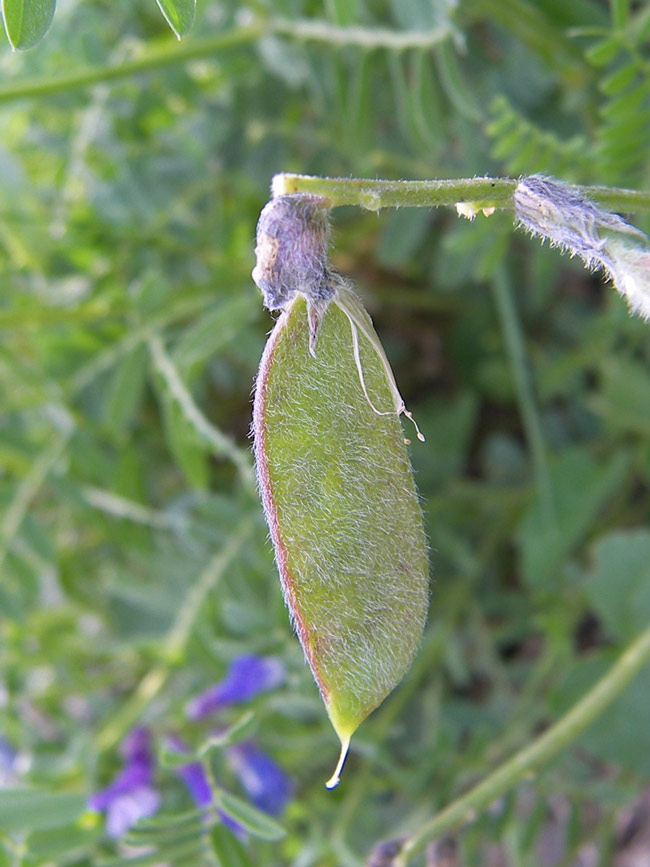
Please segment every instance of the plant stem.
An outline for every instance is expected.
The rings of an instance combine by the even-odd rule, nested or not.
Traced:
[[[118,65],[91,67],[60,76],[51,76],[16,82],[0,88],[0,104],[18,99],[44,96],[83,88],[103,82],[124,78],[143,72],[193,60],[212,57],[226,50],[254,42],[269,29],[261,23],[257,22],[249,26],[224,31],[204,39],[189,40],[180,44],[171,40],[158,47],[148,50],[139,57],[122,62]]]
[[[269,25],[274,32],[286,35],[298,40],[323,42],[329,46],[346,46],[351,45],[369,50],[379,48],[396,51],[401,51],[411,48],[428,48],[448,40],[452,34],[449,26],[443,25],[427,30],[414,30],[398,31],[386,28],[355,26],[338,26],[326,21],[310,19],[296,20],[278,18],[270,20]]]
[[[573,741],[619,696],[632,680],[650,661],[650,626],[622,653],[609,670],[585,696],[556,723],[541,736],[524,748],[467,793],[453,802],[406,839],[394,863],[394,867],[405,867],[411,857],[423,849],[427,843],[472,821],[478,813],[526,778],[538,772],[565,747]]]
[[[2,572],[5,560],[28,512],[32,503],[49,474],[59,459],[63,454],[74,432],[74,425],[71,418],[65,415],[63,429],[54,434],[43,450],[34,461],[18,486],[15,493],[0,522],[0,573]]]
[[[557,516],[542,425],[535,395],[535,389],[527,356],[525,342],[518,316],[513,292],[509,277],[504,268],[499,266],[492,282],[493,291],[516,389],[517,399],[525,433],[532,459],[542,517],[547,526],[552,528],[557,526]]]
[[[201,437],[211,444],[215,456],[227,458],[234,464],[244,484],[250,489],[254,489],[255,485],[252,462],[248,451],[239,447],[232,438],[226,435],[206,418],[195,402],[164,347],[162,340],[158,334],[152,334],[148,341],[149,348],[155,367],[165,382],[170,393],[178,404],[185,417]]]
[[[199,59],[210,58],[224,51],[254,42],[266,34],[276,33],[298,41],[313,41],[340,46],[352,45],[365,50],[380,49],[398,51],[414,48],[429,48],[450,38],[451,32],[447,26],[441,26],[428,31],[415,31],[397,32],[388,29],[357,27],[339,27],[325,21],[276,18],[258,18],[248,26],[234,28],[203,39],[189,39],[181,44],[170,40],[155,48],[149,49],[139,57],[114,65],[91,67],[57,77],[50,76],[12,83],[0,88],[0,103],[26,98],[32,98],[75,90],[104,82],[125,78],[143,72]]]
[[[478,207],[509,207],[517,184],[516,180],[505,178],[478,178],[451,180],[433,180],[417,181],[373,180],[346,178],[326,178],[294,174],[279,174],[273,180],[273,195],[297,192],[304,192],[327,197],[333,207],[344,205],[354,205],[376,211],[386,207],[429,207],[453,205],[458,202],[475,202]]]
[[[287,193],[302,192],[328,197],[332,206],[353,205],[375,211],[385,207],[427,207],[452,206],[460,202],[470,203],[477,209],[493,207],[512,210],[512,198],[519,180],[510,178],[477,178],[405,181],[344,178],[327,178],[298,174],[284,173],[275,176],[273,183],[273,196]],[[577,186],[580,192],[600,204],[614,210],[638,212],[650,212],[650,193],[635,190],[597,186]]]

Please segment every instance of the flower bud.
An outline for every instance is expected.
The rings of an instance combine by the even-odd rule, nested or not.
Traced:
[[[603,210],[586,198],[575,188],[539,175],[521,179],[514,195],[514,205],[517,222],[533,235],[549,239],[552,246],[557,246],[572,256],[578,255],[589,269],[604,269],[617,289],[626,299],[632,311],[650,319],[650,252],[646,235],[617,215]]]

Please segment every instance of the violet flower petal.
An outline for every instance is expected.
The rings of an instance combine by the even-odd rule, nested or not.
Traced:
[[[173,770],[183,782],[191,795],[197,807],[202,808],[210,806],[213,801],[213,793],[208,779],[201,762],[191,762],[186,765],[178,766]],[[232,832],[242,839],[246,838],[246,832],[240,825],[221,810],[217,810],[220,819]],[[171,735],[168,739],[169,747],[176,752],[182,753],[190,751],[187,746],[177,735]]]
[[[146,786],[141,786],[117,797],[107,806],[106,829],[109,836],[113,838],[120,838],[134,825],[142,818],[153,816],[157,811],[160,805],[160,796],[154,789]]]
[[[221,810],[217,810],[219,817],[223,823],[227,827],[241,840],[247,840],[247,832],[241,825]]]
[[[15,771],[17,756],[16,752],[9,742],[4,737],[0,736],[0,787],[11,784],[15,779]]]
[[[293,795],[293,784],[291,780],[270,756],[260,750],[250,741],[228,747],[226,753],[230,764],[253,804],[261,810],[271,815],[280,815]]]
[[[190,762],[174,768],[175,774],[182,780],[197,807],[202,808],[212,805],[213,795],[209,781],[202,764],[198,762]],[[184,753],[189,751],[187,746],[177,735],[169,735],[168,740],[169,748],[178,753]]]
[[[186,711],[188,718],[198,720],[227,705],[249,701],[262,692],[277,688],[285,679],[285,669],[281,660],[273,657],[260,657],[252,655],[243,655],[233,660],[224,679],[218,684],[205,691],[189,702]]]
[[[150,734],[146,729],[138,728],[129,735],[122,745],[121,752],[125,759],[125,765],[113,782],[90,797],[87,807],[99,811],[105,811],[107,815],[106,821],[107,833],[113,837],[119,837],[142,817],[153,815],[159,807],[160,797],[153,787],[154,765],[150,747]]]

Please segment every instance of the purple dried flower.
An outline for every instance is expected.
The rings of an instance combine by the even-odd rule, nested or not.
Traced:
[[[265,306],[271,310],[285,309],[300,292],[307,300],[310,335],[310,351],[314,356],[318,328],[328,306],[337,294],[337,288],[343,281],[330,264],[328,256],[330,202],[327,198],[304,193],[291,193],[274,196],[262,210],[257,227],[256,264],[251,277],[262,292]]]
[[[549,239],[551,244],[572,255],[578,255],[589,269],[605,269],[619,293],[626,298],[631,309],[646,319],[650,318],[650,252],[645,234],[615,214],[602,210],[586,198],[576,189],[540,175],[535,175],[521,180],[514,194],[514,205],[517,222],[534,235]]]
[[[303,193],[294,193],[275,197],[262,209],[257,227],[256,266],[252,273],[253,280],[262,292],[265,305],[270,310],[284,309],[299,291],[313,301],[327,303],[336,294],[330,284],[330,269],[327,253],[329,237],[329,202],[326,198]]]
[[[244,655],[233,660],[223,681],[207,690],[189,702],[186,711],[188,718],[198,721],[213,712],[229,705],[249,701],[262,692],[276,688],[284,681],[285,675],[284,665],[279,659],[272,657],[259,657],[252,655]]]
[[[251,742],[245,742],[229,747],[226,751],[229,763],[253,804],[261,810],[272,815],[278,815],[283,812],[293,793],[293,784],[291,780],[271,757],[261,751]]]
[[[116,838],[121,836],[141,818],[154,815],[160,804],[160,797],[153,787],[154,766],[150,748],[150,733],[144,728],[137,728],[131,733],[122,746],[121,752],[125,760],[123,769],[109,786],[93,795],[89,800],[88,807],[98,811],[106,812],[106,828],[109,836]]]
[[[366,867],[392,867],[401,851],[405,840],[400,838],[381,842],[375,846],[371,853]]]

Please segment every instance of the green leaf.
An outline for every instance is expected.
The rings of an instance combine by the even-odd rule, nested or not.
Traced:
[[[77,825],[68,825],[30,833],[26,842],[29,853],[34,857],[44,859],[51,863],[55,858],[63,863],[63,857],[70,854],[87,850],[104,833],[102,820],[98,819],[97,824],[93,827],[81,827]]]
[[[399,395],[369,317],[349,290],[340,290],[322,317],[314,355],[310,354],[307,310],[304,298],[299,295],[278,321],[266,347],[258,375],[254,414],[255,446],[260,488],[279,566],[282,585],[304,650],[343,748],[339,767],[328,785],[334,786],[352,733],[403,677],[419,644],[426,616],[428,599],[428,560],[422,518],[402,428],[395,407]]]
[[[26,788],[22,789],[0,789],[0,830],[8,833],[24,830],[36,831],[57,828],[74,823],[85,809],[86,797],[80,794],[68,793],[59,794],[36,789]]]
[[[237,797],[229,793],[222,791],[217,794],[216,800],[219,809],[231,819],[235,821],[252,835],[262,839],[275,841],[283,838],[286,834],[285,829],[273,819],[263,812]]]
[[[545,592],[553,592],[561,579],[558,572],[563,560],[584,537],[598,514],[622,483],[627,473],[628,461],[623,453],[614,454],[607,462],[597,461],[582,449],[573,449],[564,453],[555,460],[551,468],[551,487],[554,497],[554,516],[546,515],[538,500],[534,500],[521,521],[517,536],[521,556],[523,576],[529,585]]]
[[[434,48],[434,54],[439,74],[441,84],[447,96],[460,115],[472,121],[478,121],[482,119],[483,113],[470,86],[465,81],[460,64],[450,41],[446,41]]]
[[[104,408],[104,415],[106,423],[110,430],[117,434],[124,433],[131,427],[135,415],[140,405],[145,386],[146,378],[148,355],[144,346],[140,345],[124,356],[116,366],[108,388]]]
[[[210,834],[210,839],[213,851],[218,861],[219,867],[251,867],[252,863],[249,858],[244,847],[234,834],[232,830],[223,823],[219,823],[214,826]]]
[[[378,259],[381,264],[388,268],[400,265],[408,261],[414,254],[417,248],[424,240],[430,231],[431,223],[430,214],[424,209],[400,209],[388,216],[379,247]]]
[[[154,836],[161,835],[174,830],[183,830],[189,827],[195,827],[202,828],[206,815],[206,809],[195,809],[176,814],[171,814],[167,813],[149,818],[140,819],[137,825],[137,833],[140,838],[149,835]]]
[[[179,39],[190,30],[194,22],[196,11],[196,0],[156,0],[157,3],[163,15],[178,39]]]
[[[207,311],[185,332],[176,345],[172,354],[173,360],[183,376],[194,367],[203,364],[222,349],[239,334],[243,327],[257,317],[259,309],[258,299],[250,294],[242,294],[219,304]]]
[[[650,622],[650,530],[640,529],[613,533],[604,538],[593,547],[595,565],[586,585],[586,590],[592,605],[608,632],[618,639],[624,640],[632,638]]]
[[[5,29],[13,50],[23,50],[35,46],[43,37],[49,28],[53,17],[56,5],[56,0],[2,0],[2,11]]]
[[[602,420],[608,431],[615,433],[633,433],[645,439],[650,428],[650,404],[647,399],[648,379],[647,365],[633,359],[620,356],[612,353],[604,356],[599,363],[600,380],[599,393],[592,398],[591,404]]]
[[[122,857],[105,861],[97,862],[97,867],[124,867],[128,866],[135,867],[158,867],[163,863],[168,867],[201,867],[205,862],[205,850],[203,842],[199,837],[177,846],[163,846],[153,852],[129,858],[126,860]]]
[[[162,399],[167,443],[179,467],[183,472],[191,486],[202,489],[207,488],[208,480],[207,443],[198,436],[195,429],[186,418],[178,404],[167,395],[163,395]]]
[[[585,53],[586,58],[595,66],[604,66],[612,62],[621,49],[621,40],[619,35],[616,34],[599,41],[589,48]]]
[[[176,853],[189,851],[193,853],[200,852],[204,846],[205,826],[188,827],[184,830],[180,830],[175,827],[160,830],[157,834],[139,835],[137,824],[123,838],[125,845],[137,847],[146,846],[156,846],[157,861],[172,860],[178,857]]]

